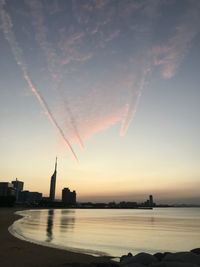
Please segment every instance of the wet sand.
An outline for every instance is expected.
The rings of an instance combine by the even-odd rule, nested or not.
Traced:
[[[56,267],[61,267],[92,266],[100,266],[102,263],[109,262],[109,258],[100,257],[96,257],[84,254],[66,251],[34,244],[16,238],[9,233],[8,228],[15,220],[20,219],[20,216],[14,214],[16,210],[11,208],[1,208],[0,211],[0,262],[1,266],[6,267]]]

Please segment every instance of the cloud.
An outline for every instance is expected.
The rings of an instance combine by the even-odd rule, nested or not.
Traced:
[[[190,7],[186,13],[182,17],[180,22],[175,28],[173,35],[166,41],[164,45],[160,45],[153,47],[152,51],[154,56],[154,65],[161,67],[161,73],[163,78],[168,79],[172,78],[181,64],[188,52],[196,35],[200,33],[200,4],[196,1],[192,1]]]
[[[30,77],[23,57],[23,53],[16,39],[13,29],[13,24],[10,16],[5,9],[6,4],[4,0],[0,0],[0,17],[2,21],[2,25],[5,38],[10,46],[12,52],[15,59],[21,70],[23,77],[32,93],[33,93],[40,105],[42,107],[51,123],[53,124],[60,134],[63,140],[69,149],[76,160],[78,161],[78,159],[68,139],[67,139],[63,130],[60,126],[56,118],[55,117],[46,101],[38,89],[33,83]]]
[[[99,132],[107,129],[115,124],[121,126],[120,135],[125,135],[135,116],[142,92],[150,74],[154,68],[158,68],[163,78],[168,79],[173,77],[187,54],[193,41],[199,32],[200,18],[199,13],[199,1],[192,1],[187,3],[187,7],[177,14],[177,18],[173,18],[169,11],[178,1],[134,1],[74,1],[55,1],[48,7],[45,1],[34,0],[25,0],[25,10],[29,10],[30,14],[26,18],[28,28],[24,22],[25,31],[30,30],[30,42],[33,47],[34,54],[25,53],[27,45],[26,38],[20,47],[14,38],[24,34],[15,29],[20,29],[20,20],[15,19],[11,21],[8,13],[4,13],[3,26],[5,33],[5,37],[11,44],[11,48],[16,60],[20,66],[24,65],[31,82],[34,76],[44,100],[63,133],[73,143],[78,143],[82,146],[84,140]],[[162,25],[168,25],[172,18],[174,20],[166,30]],[[21,55],[28,58],[26,65]],[[38,65],[34,62],[35,57],[39,58]],[[10,29],[8,34],[5,30]]]
[[[103,117],[100,117],[96,122],[94,121],[89,122],[87,126],[87,127],[82,129],[82,135],[85,141],[86,140],[88,139],[95,134],[105,130],[106,129],[107,129],[113,125],[114,125],[117,123],[121,123],[123,116],[126,110],[126,107],[117,110],[115,112],[107,114]]]

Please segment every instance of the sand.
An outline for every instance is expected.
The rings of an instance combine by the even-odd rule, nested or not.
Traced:
[[[9,233],[8,228],[15,220],[20,219],[20,216],[14,214],[16,210],[11,208],[1,208],[0,211],[0,266],[5,267],[55,267],[61,267],[92,266],[100,266],[100,263],[109,262],[109,258],[100,257],[96,257],[84,254],[72,252],[67,251],[54,248],[46,247],[39,245],[33,244],[29,242],[18,239],[13,236]]]

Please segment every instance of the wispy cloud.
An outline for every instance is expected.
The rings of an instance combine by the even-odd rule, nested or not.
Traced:
[[[172,78],[175,74],[189,50],[191,48],[192,42],[195,37],[200,31],[200,6],[198,1],[191,1],[191,7],[187,10],[186,14],[183,14],[178,25],[175,26],[174,32],[170,38],[166,41],[164,45],[158,45],[153,48],[153,53],[155,57],[154,60],[154,65],[160,67],[163,78],[168,79]]]
[[[106,129],[107,129],[113,125],[114,125],[121,122],[124,114],[126,110],[126,107],[117,110],[115,112],[104,115],[106,116],[99,117],[97,121],[89,121],[87,127],[83,128],[82,131],[83,138],[86,140],[88,139],[95,134],[105,130]]]
[[[32,22],[34,26],[36,39],[46,58],[47,64],[48,69],[53,82],[58,94],[61,94],[60,89],[60,85],[62,81],[63,77],[61,66],[65,64],[70,64],[70,58],[64,59],[59,56],[51,42],[48,39],[49,28],[46,26],[44,13],[43,11],[44,7],[41,1],[34,1],[30,0],[26,1],[26,2],[30,9],[32,16]],[[75,118],[72,113],[70,106],[66,98],[65,99],[65,110],[68,115],[70,119],[70,123],[74,130],[74,134],[75,134],[80,145],[83,147],[83,142],[77,128]],[[82,38],[82,34],[77,34],[72,36],[70,44],[72,48],[71,51],[68,51],[72,58],[76,56],[73,54],[77,51],[73,49],[74,43],[78,41]],[[77,56],[77,60],[82,61],[86,60],[87,56],[82,57],[79,55],[75,55]],[[58,5],[56,5],[56,12],[58,12]],[[60,99],[62,102],[62,94]]]
[[[70,143],[66,137],[63,131],[50,109],[47,103],[43,97],[40,92],[33,83],[29,75],[26,64],[25,63],[23,57],[23,53],[17,41],[14,33],[12,29],[13,26],[12,21],[10,15],[6,12],[5,7],[6,4],[4,0],[0,0],[0,17],[2,21],[3,30],[5,37],[8,42],[13,53],[15,59],[17,63],[20,67],[22,72],[23,77],[27,83],[27,84],[29,88],[35,96],[38,101],[45,112],[45,113],[54,126],[56,127],[60,134],[63,139],[63,140],[72,153],[75,159],[78,161],[78,159]]]
[[[163,78],[168,79],[173,77],[183,61],[199,31],[200,20],[199,1],[188,1],[185,8],[173,20],[167,29],[162,25],[168,25],[172,17],[165,11],[173,7],[179,1],[151,1],[147,0],[139,1],[80,1],[54,1],[48,8],[45,1],[33,0],[25,0],[25,8],[31,12],[27,22],[32,30],[31,35],[35,55],[41,55],[45,62],[43,68],[47,77],[45,81],[41,75],[36,75],[38,85],[46,82],[45,86],[40,89],[43,102],[45,102],[63,133],[71,143],[78,143],[83,147],[83,141],[96,133],[107,129],[117,123],[121,127],[120,135],[125,135],[135,116],[144,87],[152,70],[159,69]],[[11,17],[4,7],[5,1],[1,0],[1,14],[5,38],[8,40],[17,63],[22,68],[24,77],[30,77],[29,73],[33,74],[32,62],[26,65],[23,59],[23,43],[20,47],[16,40],[17,35],[12,24],[18,24],[16,20],[11,21]],[[26,80],[30,88],[34,86],[32,80],[27,78]],[[163,32],[160,32],[160,24]]]

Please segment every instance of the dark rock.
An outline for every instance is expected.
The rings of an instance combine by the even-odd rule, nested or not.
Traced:
[[[150,267],[198,267],[200,266],[192,263],[175,262],[158,262],[160,263],[155,263],[149,266]]]
[[[163,253],[157,252],[159,253],[155,253],[153,256],[156,258],[157,258],[158,261],[160,261],[164,258],[165,254]]]
[[[134,262],[132,262],[132,263],[124,265],[121,266],[125,267],[146,267],[146,266],[140,263]]]
[[[163,261],[172,262],[178,262],[187,263],[200,264],[200,256],[195,254],[191,252],[176,252],[178,253],[174,253],[166,255],[163,259]]]
[[[166,263],[164,262],[157,262],[159,263],[154,263],[149,266],[151,267],[166,267]]]
[[[127,265],[127,267],[146,267],[146,266],[140,263],[135,262],[135,263],[130,264],[132,265]]]
[[[194,249],[189,252],[179,252],[173,253],[169,252],[161,253],[156,253],[153,255],[151,255],[147,253],[140,253],[134,256],[130,253],[126,255],[123,255],[120,259],[120,264],[117,266],[128,267],[180,267],[200,267],[200,248],[195,248],[197,249]]]
[[[135,261],[144,265],[149,266],[149,265],[158,261],[157,258],[152,255],[151,255],[147,253],[140,253],[136,255],[135,254],[134,260],[135,258]]]
[[[189,251],[195,254],[200,255],[200,248],[194,248],[196,249],[191,249],[193,250]]]
[[[96,262],[95,267],[119,267],[119,263],[109,262],[102,262],[101,263],[97,263]]]
[[[199,267],[198,265],[191,263],[178,262],[174,261],[175,262],[165,262],[165,265],[161,266],[163,265],[159,266],[150,266],[153,267]]]
[[[172,254],[174,253],[168,252],[164,252],[163,254],[164,258],[166,255]]]
[[[120,266],[131,266],[133,265],[129,265],[136,262],[134,256],[129,256],[131,257],[125,256],[127,257],[123,257],[123,258],[120,262]]]
[[[129,258],[133,257],[132,253],[129,252],[127,255],[122,255],[120,258],[120,262],[121,262],[127,259],[128,258]]]

